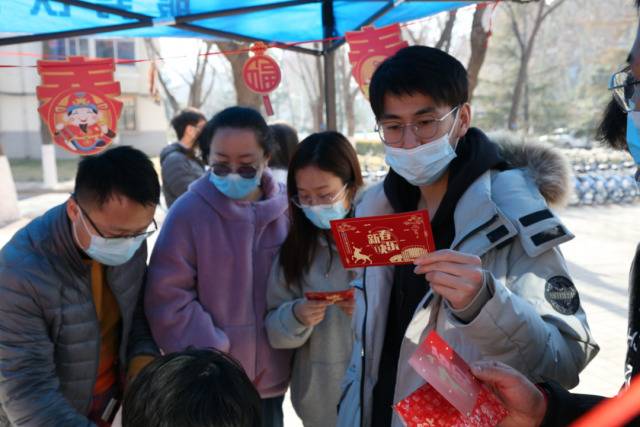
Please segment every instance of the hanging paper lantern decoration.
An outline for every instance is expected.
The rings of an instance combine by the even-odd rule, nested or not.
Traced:
[[[263,100],[266,112],[270,116],[274,114],[272,106],[268,95],[278,87],[281,81],[281,71],[277,62],[271,57],[265,54],[267,47],[264,43],[259,42],[252,46],[251,51],[255,54],[244,63],[242,75],[244,82],[250,90],[263,96]]]
[[[113,58],[101,59],[87,59],[83,57],[71,57],[63,61],[47,61],[41,60],[36,64],[43,83],[36,90],[36,94],[41,104],[38,110],[41,117],[47,125],[55,143],[66,150],[81,155],[95,154],[107,148],[116,136],[118,120],[122,109],[122,103],[114,97],[121,94],[119,82],[115,81],[113,75],[115,68]]]
[[[349,59],[352,66],[352,73],[362,92],[367,100],[369,96],[369,84],[372,76],[376,68],[388,57],[394,54],[399,50],[408,46],[407,42],[402,40],[401,31],[399,24],[394,24],[376,30],[373,26],[365,26],[361,31],[347,32],[345,35],[350,48]]]

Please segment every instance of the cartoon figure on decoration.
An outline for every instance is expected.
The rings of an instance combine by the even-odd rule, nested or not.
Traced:
[[[69,96],[64,123],[56,123],[54,136],[55,142],[62,145],[67,144],[81,152],[92,152],[111,143],[111,139],[117,134],[106,125],[100,122],[101,114],[97,104],[91,95],[84,92],[77,92]]]

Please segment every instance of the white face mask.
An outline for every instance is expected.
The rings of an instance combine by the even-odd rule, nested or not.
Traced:
[[[455,126],[457,120],[458,114],[456,114],[451,130],[440,138],[411,149],[407,149],[385,146],[385,159],[387,164],[397,173],[414,186],[431,185],[443,176],[452,160],[456,157],[455,149],[450,144],[450,136]]]
[[[89,230],[84,219],[82,212],[80,212],[80,219],[86,231],[90,237],[90,244],[88,248],[84,250],[87,255],[99,263],[110,266],[116,266],[124,264],[132,258],[146,238],[146,234],[134,237],[120,238],[104,238],[100,236],[93,235]],[[75,238],[79,245],[81,244],[76,231],[76,225],[72,227]]]

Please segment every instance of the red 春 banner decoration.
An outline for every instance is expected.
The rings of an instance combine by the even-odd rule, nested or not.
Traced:
[[[263,96],[266,113],[270,116],[274,114],[273,109],[268,94],[273,91],[279,86],[282,77],[280,68],[277,62],[272,58],[264,53],[268,47],[263,43],[256,43],[251,49],[255,56],[248,59],[244,65],[242,74],[244,82],[250,90]]]
[[[376,68],[388,57],[394,54],[399,50],[408,46],[407,42],[402,40],[400,24],[393,24],[376,30],[373,26],[365,26],[361,31],[347,32],[345,35],[350,48],[349,59],[352,65],[352,73],[365,97],[368,99],[369,95],[369,86],[371,78]]]
[[[68,151],[82,155],[88,155],[98,153],[110,145],[117,133],[117,124],[123,104],[114,97],[120,95],[120,84],[114,80],[115,65],[113,59],[87,59],[83,57],[70,57],[64,61],[38,61],[38,71],[42,80],[41,85],[37,87],[36,94],[41,104],[38,111],[47,125],[55,143]]]

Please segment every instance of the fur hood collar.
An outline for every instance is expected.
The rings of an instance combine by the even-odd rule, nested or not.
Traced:
[[[571,170],[569,162],[560,150],[547,144],[530,141],[508,133],[496,133],[488,136],[492,141],[499,145],[501,155],[512,167],[526,169],[536,184],[540,192],[550,206],[557,207],[566,206],[572,189],[571,182]]]

